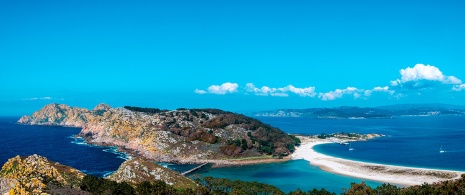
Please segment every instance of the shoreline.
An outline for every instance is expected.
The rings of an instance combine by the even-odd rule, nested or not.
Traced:
[[[425,183],[433,183],[447,180],[458,179],[465,172],[444,170],[411,167],[364,162],[345,159],[331,156],[316,152],[313,148],[314,146],[322,144],[335,143],[331,141],[303,136],[297,136],[302,141],[301,146],[297,147],[295,152],[291,156],[292,159],[303,159],[308,161],[311,165],[320,167],[324,171],[357,178],[383,182],[405,186],[421,185]]]

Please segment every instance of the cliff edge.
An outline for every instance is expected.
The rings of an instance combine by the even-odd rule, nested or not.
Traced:
[[[287,134],[279,129],[263,123],[257,120],[243,115],[216,109],[190,109],[162,110],[154,108],[145,108],[126,106],[122,108],[113,108],[104,104],[97,105],[94,110],[70,107],[62,104],[50,104],[30,116],[24,116],[17,122],[24,124],[71,126],[83,128],[78,136],[83,137],[89,143],[100,145],[117,146],[121,149],[134,155],[157,161],[189,163],[211,162],[211,160],[236,160],[248,157],[274,158],[286,156],[294,151],[294,146],[299,143],[298,138]]]

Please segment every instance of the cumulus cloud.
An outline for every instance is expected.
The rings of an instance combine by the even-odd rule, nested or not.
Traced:
[[[212,93],[210,94],[218,94],[222,95],[228,93],[233,93],[237,92],[238,86],[238,84],[237,83],[233,83],[227,82],[220,85],[213,85],[209,86],[207,90],[203,90],[197,89],[193,92],[195,93],[200,94]]]
[[[300,96],[304,97],[308,96],[309,97],[314,97],[316,95],[315,91],[315,87],[298,88],[291,85],[288,85],[285,89]]]
[[[452,90],[453,89],[455,91],[460,91],[465,90],[465,84],[460,84],[462,85],[457,85],[453,86]]]
[[[362,92],[365,93],[366,91],[362,89],[358,89],[354,87],[348,87],[345,89],[338,89],[324,93],[319,93],[318,98],[319,98],[324,101],[333,100],[338,99],[336,98],[341,98],[345,95],[354,95],[352,96],[356,99],[360,97]]]
[[[391,95],[392,95],[396,92],[394,90],[390,90],[388,86],[381,87],[377,86],[379,87],[374,87],[374,88],[370,90],[366,90],[363,92],[365,97],[367,97],[371,96],[373,92],[388,93]]]
[[[389,87],[387,86],[383,87],[375,87],[374,86],[373,91],[380,91],[385,92],[389,91]]]
[[[439,84],[445,84],[447,85],[452,84],[456,85],[462,83],[461,80],[456,77],[452,76],[447,76],[442,73],[437,67],[429,65],[420,64],[416,64],[413,68],[409,67],[399,70],[401,78],[390,82],[393,87],[405,88],[418,89],[427,88],[435,86]]]
[[[220,85],[212,85],[205,90],[199,89],[195,89],[195,93],[200,94],[204,94],[208,93],[213,94],[239,93],[250,94],[261,96],[270,96],[287,97],[291,95],[297,95],[301,97],[316,97],[324,101],[334,100],[346,96],[351,96],[355,99],[367,99],[374,94],[387,94],[395,98],[400,98],[415,94],[420,95],[424,92],[436,90],[459,91],[465,90],[465,84],[462,84],[461,80],[454,76],[449,76],[444,74],[435,66],[421,64],[417,64],[414,66],[399,70],[400,78],[395,80],[390,81],[390,86],[377,86],[372,88],[364,89],[353,87],[348,87],[344,89],[337,89],[325,93],[323,92],[316,92],[313,86],[309,87],[299,88],[292,85],[288,85],[283,87],[272,87],[266,86],[257,87],[252,83],[248,83],[243,87],[239,88],[239,84],[227,82]]]
[[[294,85],[289,85],[285,87],[278,88],[274,88],[266,86],[262,86],[261,88],[257,88],[253,83],[247,83],[245,87],[246,91],[249,92],[256,94],[254,95],[264,96],[268,96],[268,95],[272,96],[276,96],[285,97],[289,96],[289,93],[293,93],[303,97],[309,96],[307,97],[313,97],[316,95],[315,91],[315,87],[298,88],[293,86]]]
[[[27,98],[21,99],[27,101],[42,100],[52,100],[52,98],[47,96],[48,97],[42,97],[36,98],[38,97],[31,98]]]

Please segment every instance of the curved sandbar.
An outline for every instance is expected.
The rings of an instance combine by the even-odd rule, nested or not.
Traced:
[[[304,136],[296,136],[303,142],[292,155],[292,159],[304,159],[310,162],[311,165],[317,166],[326,171],[358,178],[378,181],[407,186],[418,185],[425,183],[432,183],[447,180],[460,178],[461,174],[464,174],[465,172],[440,170],[408,167],[368,163],[333,157],[316,152],[313,148],[316,145],[330,143],[334,143],[327,140]]]

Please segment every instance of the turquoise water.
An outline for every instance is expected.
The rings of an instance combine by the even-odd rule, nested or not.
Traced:
[[[349,151],[347,145],[333,144],[316,145],[315,150],[328,155],[361,161],[417,167],[457,170],[465,170],[465,132],[465,116],[431,116],[429,117],[401,117],[393,119],[366,119],[362,120],[340,119],[281,118],[274,118],[260,117],[259,120],[279,128],[288,133],[310,135],[325,133],[344,132],[367,133],[378,133],[385,134],[385,137],[363,142],[352,142],[353,151]],[[290,162],[237,167],[211,169],[200,173],[203,176],[221,177],[251,181],[257,181],[274,185],[285,191],[295,190],[297,188],[308,190],[315,188],[323,188],[335,192],[342,192],[342,188],[348,188],[351,182],[359,182],[363,180],[329,173],[324,171],[304,160],[295,160]],[[366,181],[372,187],[382,184],[380,182]],[[439,153],[439,149],[442,144],[447,153]]]
[[[286,162],[244,166],[240,167],[228,167],[205,170],[195,173],[204,176],[208,176],[241,180],[246,181],[256,181],[273,185],[286,192],[293,191],[299,188],[306,191],[315,188],[319,189],[323,188],[332,192],[342,192],[342,188],[349,188],[351,182],[355,182],[359,183],[365,181],[370,186],[374,187],[380,185],[380,182],[368,181],[334,174],[326,172],[317,167],[310,165],[308,161],[302,160],[294,160]]]

